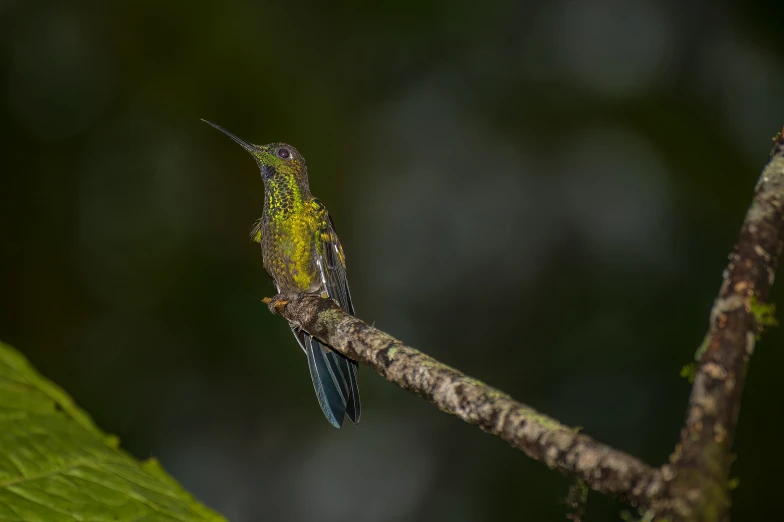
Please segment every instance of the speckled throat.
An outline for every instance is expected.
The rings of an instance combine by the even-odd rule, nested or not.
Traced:
[[[318,291],[321,283],[316,262],[315,234],[319,225],[308,203],[313,199],[308,187],[306,175],[297,175],[284,172],[273,172],[265,177],[264,212],[262,218],[262,250],[265,269],[273,279],[280,293],[296,293]]]

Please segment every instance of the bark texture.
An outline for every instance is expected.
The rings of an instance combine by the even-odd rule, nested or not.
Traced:
[[[501,438],[552,469],[581,480],[595,491],[614,495],[647,509],[643,521],[729,522],[730,497],[728,483],[730,467],[734,458],[731,452],[746,372],[756,339],[769,319],[768,299],[784,240],[784,130],[774,138],[775,146],[757,184],[753,199],[742,226],[739,241],[731,254],[718,295],[710,314],[710,328],[698,353],[693,386],[679,443],[667,464],[658,469],[568,427],[501,392],[446,365],[344,312],[331,300],[316,295],[278,296],[268,302],[270,310],[314,335],[343,354],[375,370],[386,379],[431,401],[436,407]]]
[[[582,479],[594,490],[618,496],[635,504],[647,505],[662,491],[664,482],[660,471],[625,453],[598,442],[515,400],[506,394],[460,372],[405,344],[386,333],[368,325],[358,318],[346,314],[331,300],[316,295],[304,294],[290,300],[279,296],[269,302],[270,310],[314,335],[343,354],[373,369],[386,379],[428,400],[440,409],[501,438],[533,458],[562,473]]]
[[[761,173],[752,202],[742,226],[738,243],[731,254],[717,298],[711,311],[709,330],[697,355],[698,363],[680,441],[670,459],[671,473],[666,492],[652,507],[658,519],[674,521],[724,522],[729,520],[730,495],[728,485],[730,467],[735,457],[730,452],[740,409],[741,396],[749,360],[754,350],[756,337],[762,332],[766,318],[766,306],[784,240],[784,137],[781,133],[774,138],[775,145],[768,163]]]

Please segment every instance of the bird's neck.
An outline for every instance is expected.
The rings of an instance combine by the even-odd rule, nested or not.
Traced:
[[[283,217],[303,211],[303,205],[312,198],[308,187],[307,182],[303,183],[293,176],[281,176],[277,179],[271,179],[265,185],[264,208],[266,215]]]

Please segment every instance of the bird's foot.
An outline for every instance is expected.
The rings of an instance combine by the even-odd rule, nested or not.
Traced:
[[[271,298],[266,297],[261,300],[268,306],[271,313],[278,315],[289,302],[290,301],[281,295],[277,295]]]
[[[261,301],[268,306],[270,312],[276,315],[282,315],[283,309],[293,300],[298,296],[286,296],[279,294],[271,298],[267,297],[263,298]],[[299,295],[306,296],[315,296],[324,299],[329,299],[329,295],[325,292],[308,292]]]

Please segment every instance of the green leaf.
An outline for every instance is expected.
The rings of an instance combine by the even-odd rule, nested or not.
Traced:
[[[49,522],[88,521],[92,522],[153,521],[182,522],[225,521],[225,519],[198,502],[171,477],[163,469],[155,459],[139,462],[120,448],[118,439],[101,431],[84,411],[78,408],[64,391],[40,375],[19,352],[0,342],[0,521]]]

